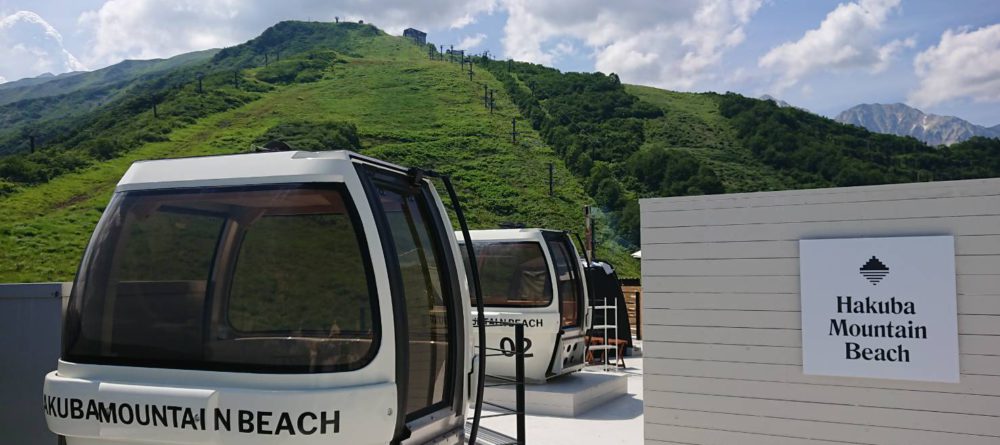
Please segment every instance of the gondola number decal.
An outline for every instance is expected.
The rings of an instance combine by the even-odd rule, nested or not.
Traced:
[[[502,350],[502,354],[507,357],[511,357],[515,355],[515,342],[513,338],[509,337],[503,337],[500,342],[500,349]],[[527,353],[530,349],[532,345],[532,341],[528,338],[524,338],[524,352]]]

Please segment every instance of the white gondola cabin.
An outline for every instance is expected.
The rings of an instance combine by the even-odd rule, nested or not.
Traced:
[[[487,323],[494,322],[521,323],[525,325],[525,352],[531,356],[525,358],[525,376],[528,381],[543,382],[554,377],[580,370],[585,366],[585,336],[590,324],[590,311],[582,263],[575,247],[566,232],[542,229],[501,229],[497,230],[474,230],[470,232],[476,256]],[[486,329],[487,347],[511,351],[515,348],[513,327],[501,326]],[[487,362],[487,374],[508,377],[515,376],[514,359],[510,353],[497,357],[491,356]]]
[[[63,353],[57,369],[46,377],[43,406],[49,428],[72,444],[375,444],[398,443],[461,443],[469,399],[474,391],[470,298],[451,223],[433,185],[417,172],[347,152],[281,152],[140,162],[133,164],[117,186],[83,257],[65,317]]]

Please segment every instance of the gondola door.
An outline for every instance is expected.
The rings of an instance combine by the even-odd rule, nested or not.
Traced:
[[[556,280],[557,301],[560,318],[560,326],[553,356],[549,369],[550,375],[558,375],[583,369],[585,356],[585,344],[587,296],[582,277],[581,264],[574,248],[566,233],[562,232],[546,231],[543,234],[551,258]]]
[[[585,309],[587,305],[585,289],[581,275],[579,259],[566,233],[552,232],[544,232],[544,237],[551,256],[556,275],[556,286],[558,297],[558,303],[561,320],[560,326],[563,330],[582,327],[585,320]]]
[[[463,324],[457,322],[462,307],[455,258],[449,240],[450,227],[445,227],[430,186],[422,179],[374,167],[364,167],[368,192],[374,208],[381,208],[379,221],[392,287],[397,337],[397,384],[399,401],[396,443],[419,443],[444,435],[446,443],[459,439],[462,429],[460,413],[464,409],[462,369],[460,354],[465,334]]]

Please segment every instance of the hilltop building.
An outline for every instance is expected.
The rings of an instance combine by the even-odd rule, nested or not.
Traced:
[[[416,29],[412,28],[408,28],[403,31],[403,36],[408,38],[412,40],[417,44],[422,45],[426,44],[426,33]]]

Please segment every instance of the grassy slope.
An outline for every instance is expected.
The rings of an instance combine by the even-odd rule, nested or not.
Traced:
[[[481,106],[482,82],[500,92],[502,86],[485,72],[476,72],[473,82],[461,74],[457,65],[427,60],[426,50],[394,37],[383,36],[359,41],[355,53],[365,55],[331,67],[322,81],[282,87],[245,106],[208,117],[170,134],[170,141],[147,144],[123,156],[0,199],[0,282],[71,280],[87,240],[118,179],[134,160],[242,152],[249,150],[252,141],[270,127],[287,119],[344,120],[357,124],[367,154],[413,166],[438,169],[452,174],[467,207],[472,227],[495,227],[498,222],[510,221],[580,231],[582,208],[588,201],[581,187],[553,153],[527,125],[519,127],[521,143],[514,147],[508,140],[510,118],[518,113],[503,93],[497,99],[500,108],[493,117]],[[638,265],[619,248],[600,250],[601,256],[616,262],[623,276],[636,276]],[[547,195],[547,163],[556,163],[556,197]]]
[[[635,85],[626,85],[626,91],[649,103],[657,106],[665,111],[665,116],[647,121],[645,132],[646,140],[643,149],[661,148],[688,151],[711,166],[719,176],[728,192],[778,190],[790,188],[782,174],[754,159],[751,153],[737,141],[735,131],[719,111],[718,95],[711,93],[682,93]]]

